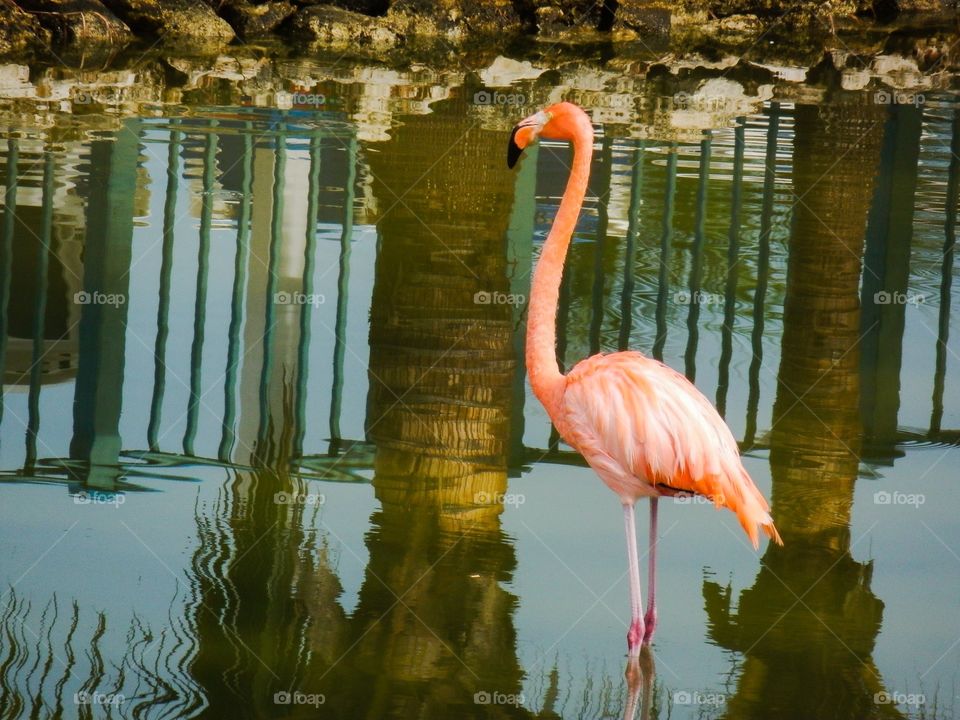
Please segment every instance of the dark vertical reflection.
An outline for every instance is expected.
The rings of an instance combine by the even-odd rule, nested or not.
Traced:
[[[517,561],[497,519],[503,508],[514,369],[513,310],[508,304],[476,304],[477,292],[506,294],[509,288],[504,245],[515,179],[493,163],[463,163],[461,157],[493,157],[502,151],[503,134],[472,128],[467,115],[412,117],[397,129],[390,151],[369,156],[376,194],[389,198],[389,188],[414,187],[379,225],[383,245],[377,259],[371,316],[369,434],[377,442],[374,487],[382,508],[374,514],[368,544],[370,560],[348,639],[357,645],[329,672],[331,714],[344,707],[354,717],[460,717],[477,715],[474,694],[482,690],[517,693],[521,679],[513,620],[516,599],[504,589]],[[525,717],[524,708],[502,706],[503,717]],[[438,159],[436,148],[458,148]],[[418,219],[430,212],[429,229]]]
[[[941,269],[941,279],[939,303],[938,328],[932,409],[929,433],[934,435],[940,432],[944,406],[943,399],[947,359],[947,345],[949,333],[953,269],[956,241],[957,202],[960,197],[960,112],[954,110],[950,151],[950,157],[945,204],[945,233]]]
[[[154,380],[147,435],[150,451],[159,451],[158,434],[161,420],[166,374],[166,346],[169,329],[169,312],[177,197],[179,185],[179,159],[181,134],[177,129],[180,120],[171,120],[171,129],[169,134],[166,176],[166,189],[163,218],[161,262],[157,320],[157,330],[154,353]]]
[[[859,289],[867,204],[879,153],[881,134],[876,108],[848,105],[834,108],[797,107],[794,158],[794,189],[803,202],[796,205],[791,233],[780,369],[771,438],[772,503],[774,519],[784,539],[784,547],[768,546],[757,579],[734,603],[732,589],[707,580],[703,586],[711,637],[722,646],[744,655],[735,693],[727,700],[725,718],[876,718],[900,716],[894,705],[877,704],[874,698],[883,688],[872,654],[881,623],[883,604],[871,591],[872,564],[854,560],[850,528],[853,494],[859,463]]]
[[[313,304],[316,244],[322,138],[319,134],[315,133],[310,138],[309,152],[310,164],[308,176],[307,199],[307,216],[304,243],[304,267],[301,281],[303,294],[308,299],[300,307],[298,347],[297,345],[297,383],[295,401],[295,434],[293,451],[295,459],[301,458],[303,451],[303,443],[306,431],[306,411],[309,371],[309,353],[311,337],[311,321]],[[338,294],[338,304],[341,299]]]
[[[754,291],[753,310],[753,327],[751,335],[752,357],[748,373],[749,387],[744,443],[748,448],[753,444],[756,433],[760,393],[759,373],[762,365],[763,353],[763,336],[765,323],[764,312],[769,270],[770,246],[777,164],[777,152],[780,108],[778,103],[770,103],[768,111],[767,144],[766,149],[757,266],[757,279]]]
[[[727,395],[729,384],[729,367],[732,356],[732,337],[736,314],[736,294],[737,290],[741,221],[743,169],[745,146],[745,118],[739,118],[734,135],[734,152],[731,194],[730,226],[728,236],[728,243],[726,277],[724,297],[724,321],[722,331],[716,406],[721,417],[725,417]]]
[[[224,380],[224,413],[221,438],[217,457],[224,462],[232,460],[236,439],[236,418],[238,391],[237,385],[238,371],[241,360],[240,332],[244,316],[243,307],[244,291],[247,281],[246,272],[250,249],[249,243],[252,196],[253,142],[253,125],[249,122],[244,124],[243,137],[241,191],[237,221],[237,234],[231,302],[231,313],[228,335],[227,359]]]
[[[696,369],[696,357],[699,335],[698,327],[704,258],[705,230],[712,142],[712,135],[707,131],[700,145],[699,163],[699,171],[693,244],[691,249],[692,261],[689,282],[689,305],[687,321],[688,337],[684,358],[685,362],[685,374],[691,381],[695,381]]]
[[[71,458],[87,461],[90,465],[85,481],[93,486],[112,487],[121,473],[117,465],[120,449],[119,423],[121,411],[124,371],[128,286],[131,261],[134,209],[132,188],[136,187],[136,174],[139,146],[138,124],[131,121],[127,128],[108,140],[95,140],[90,147],[90,196],[87,204],[83,286],[86,297],[92,299],[97,293],[105,302],[88,302],[82,306],[79,330],[79,365],[76,382],[73,414],[74,428],[70,446]],[[110,297],[116,299],[112,304],[105,301]]]
[[[45,150],[42,186],[42,201],[39,243],[37,249],[36,292],[33,311],[34,317],[32,332],[32,353],[30,371],[30,386],[28,398],[28,418],[26,438],[25,471],[31,471],[37,458],[37,438],[40,422],[39,402],[43,371],[43,362],[46,351],[46,324],[49,258],[52,251],[53,203],[55,191],[54,178],[54,154],[49,150]]]
[[[663,202],[663,210],[662,229],[660,247],[660,265],[658,275],[658,289],[656,311],[656,323],[657,333],[655,342],[651,353],[655,359],[662,361],[667,335],[667,325],[666,316],[669,303],[670,281],[670,261],[673,231],[673,214],[675,199],[677,163],[677,148],[676,143],[670,143],[667,154],[667,182]]]
[[[270,404],[269,400],[270,382],[273,373],[274,355],[275,349],[273,340],[275,332],[277,305],[277,291],[279,280],[280,253],[282,241],[285,178],[286,168],[286,134],[281,129],[274,138],[275,158],[272,195],[267,275],[265,297],[265,317],[262,341],[263,353],[259,391],[259,424],[257,436],[257,454],[271,454],[273,449],[267,447],[270,436]]]
[[[909,275],[913,214],[922,119],[921,111],[915,105],[889,105],[885,126],[879,175],[867,227],[862,290],[863,315],[861,319],[863,392],[860,399],[862,419],[871,457],[890,461],[899,452],[895,448],[900,400],[899,392]]]
[[[13,270],[12,265],[13,256],[12,247],[15,229],[17,200],[19,145],[17,139],[9,138],[7,144],[7,170],[5,183],[3,219],[0,240],[0,421],[2,421],[5,402],[3,390],[6,381],[7,351],[10,321],[9,316],[10,294]]]
[[[632,323],[632,304],[635,281],[636,243],[639,230],[639,216],[642,199],[645,141],[640,141],[631,158],[632,177],[624,262],[624,273],[621,300],[621,322],[618,341],[618,349],[622,351],[628,349]]]
[[[609,221],[608,209],[610,198],[610,191],[612,168],[612,138],[605,132],[601,145],[600,161],[592,173],[598,180],[600,184],[597,190],[598,202],[597,215],[597,225],[595,237],[591,307],[591,315],[589,331],[589,346],[591,355],[599,353],[601,349],[601,335],[604,310],[604,279],[605,271],[603,261]]]
[[[202,366],[206,319],[206,307],[209,269],[210,237],[216,174],[216,160],[218,137],[213,131],[217,121],[213,121],[206,133],[203,161],[201,210],[199,233],[196,290],[194,314],[194,332],[190,358],[190,397],[187,414],[187,420],[183,443],[184,452],[188,455],[194,455],[194,442],[197,429],[199,409],[202,391]]]
[[[356,177],[357,151],[357,139],[351,136],[346,147],[348,164],[344,198],[342,228],[340,240],[339,271],[337,285],[337,303],[333,361],[333,384],[331,392],[330,423],[331,450],[335,452],[341,438],[340,419],[343,392],[344,370],[344,359],[346,347],[348,297],[354,204],[354,188]]]

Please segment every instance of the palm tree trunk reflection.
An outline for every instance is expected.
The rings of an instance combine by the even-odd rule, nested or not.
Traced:
[[[370,155],[375,191],[385,202],[371,316],[368,434],[377,444],[374,485],[382,509],[374,515],[368,545],[370,559],[350,633],[357,648],[332,672],[343,686],[337,701],[362,705],[372,718],[388,707],[401,716],[441,716],[453,706],[475,709],[474,694],[480,692],[520,693],[520,675],[512,616],[516,599],[501,586],[515,568],[514,550],[501,531],[498,517],[503,510],[515,364],[512,307],[504,243],[513,195],[513,177],[492,163],[469,161],[460,156],[467,149],[477,157],[500,157],[502,135],[472,128],[467,119],[413,117],[398,130],[391,152]],[[521,706],[503,705],[503,716],[525,716]]]
[[[870,194],[862,184],[874,182],[868,168],[877,168],[883,120],[874,111],[841,106],[834,108],[801,107],[797,108],[794,188],[798,197],[791,236],[780,371],[771,438],[772,502],[774,519],[785,541],[784,548],[769,547],[754,585],[741,593],[735,614],[731,609],[731,589],[708,580],[703,583],[711,636],[718,644],[746,655],[735,694],[727,701],[727,718],[856,718],[899,717],[895,706],[875,703],[875,695],[884,688],[871,655],[881,623],[883,604],[871,591],[872,564],[853,559],[850,527],[853,493],[859,465],[860,434],[859,397],[860,266]]]

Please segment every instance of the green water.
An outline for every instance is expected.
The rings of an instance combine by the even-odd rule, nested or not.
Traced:
[[[185,105],[116,118],[107,130],[9,123],[0,156],[4,196],[0,254],[3,390],[0,454],[0,718],[273,718],[621,718],[630,694],[624,675],[629,592],[618,501],[558,438],[525,382],[522,348],[529,275],[567,179],[568,149],[545,143],[511,173],[504,166],[509,124],[535,107],[487,123],[463,88],[451,86],[428,106],[397,109],[377,127],[330,101],[322,110]],[[658,591],[660,622],[641,698],[649,718],[953,718],[960,659],[960,489],[959,300],[951,285],[960,160],[960,111],[952,95],[929,93],[921,106],[880,106],[852,92],[844,101],[805,106],[773,102],[701,133],[635,139],[615,124],[598,124],[591,184],[561,292],[558,351],[566,368],[591,353],[631,347],[685,372],[721,411],[741,445],[746,467],[768,498],[786,546],[752,550],[732,516],[698,502],[661,502]]]

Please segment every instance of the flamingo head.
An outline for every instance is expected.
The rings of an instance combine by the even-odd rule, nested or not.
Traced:
[[[589,118],[583,110],[573,103],[562,102],[550,106],[520,121],[513,129],[508,146],[507,162],[508,168],[513,168],[525,148],[540,138],[563,140],[572,140],[587,128],[592,139],[592,129]]]

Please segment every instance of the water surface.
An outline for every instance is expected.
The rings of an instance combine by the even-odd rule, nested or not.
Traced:
[[[115,115],[98,106],[45,127],[10,120],[0,158],[4,195],[0,279],[3,398],[0,431],[0,717],[619,718],[629,698],[623,674],[629,591],[617,500],[556,435],[526,383],[522,349],[529,275],[563,191],[570,151],[546,142],[509,173],[503,161],[509,123],[536,109],[526,84],[527,106],[490,110],[453,79],[439,93],[398,86],[377,106],[378,84],[320,82],[323,106],[255,107],[190,103]],[[960,114],[953,94],[929,93],[922,105],[877,105],[867,93],[846,93],[813,106],[771,100],[710,126],[679,133],[652,123],[643,134],[598,121],[591,185],[563,279],[558,351],[565,367],[600,350],[639,349],[686,373],[720,410],[741,444],[746,467],[768,498],[786,546],[752,550],[732,516],[699,502],[662,502],[658,629],[645,696],[651,718],[834,718],[953,717],[960,657],[960,531],[956,522],[960,395],[954,238],[960,171]]]

